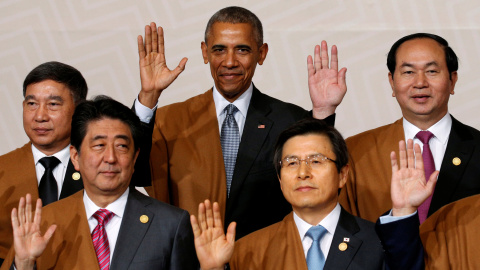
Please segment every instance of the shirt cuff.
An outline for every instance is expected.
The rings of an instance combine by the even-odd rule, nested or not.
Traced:
[[[380,216],[379,221],[380,219],[380,224],[385,224],[401,220],[411,217],[416,214],[417,211],[409,215],[401,216],[392,216],[392,211],[391,209],[388,215]]]
[[[138,98],[136,98],[134,103],[134,107],[136,115],[138,116],[141,121],[148,124],[152,118],[155,111],[157,109],[158,103],[155,105],[153,109],[151,109],[145,106],[139,102]]]

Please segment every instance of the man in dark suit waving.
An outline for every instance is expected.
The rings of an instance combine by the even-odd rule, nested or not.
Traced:
[[[263,42],[263,27],[257,16],[248,10],[238,7],[228,7],[220,10],[211,17],[205,30],[205,40],[201,45],[204,63],[209,65],[215,86],[203,94],[193,97],[186,101],[159,108],[153,118],[156,103],[161,93],[185,67],[186,59],[182,60],[177,68],[171,71],[165,65],[163,42],[163,30],[153,23],[145,28],[145,43],[140,36],[138,40],[142,87],[134,108],[143,121],[152,121],[153,131],[153,141],[150,159],[154,197],[185,209],[195,214],[199,203],[206,198],[220,203],[222,216],[227,224],[233,221],[238,221],[237,238],[279,221],[292,210],[285,200],[277,183],[275,171],[271,161],[273,157],[273,145],[279,133],[294,122],[309,115],[305,110],[295,105],[277,100],[260,92],[253,84],[252,80],[257,64],[262,65],[268,53],[268,45]],[[312,117],[334,121],[334,111],[346,92],[345,67],[338,72],[337,47],[332,47],[331,67],[329,62],[326,42],[322,42],[322,50],[318,45],[315,50],[315,66],[311,57],[308,57],[309,83],[313,106]]]
[[[93,101],[86,101],[78,106],[73,116],[70,155],[75,166],[82,174],[85,189],[65,199],[41,208],[41,200],[37,201],[35,217],[31,213],[31,196],[27,195],[26,201],[22,198],[17,209],[12,210],[12,222],[14,233],[14,245],[9,254],[2,269],[8,269],[14,261],[16,269],[33,269],[34,265],[40,269],[197,269],[192,230],[189,223],[189,216],[187,212],[143,195],[129,186],[133,174],[135,161],[139,152],[139,140],[142,130],[140,122],[133,112],[123,105],[111,99],[100,97]],[[40,231],[46,231],[42,237]]]
[[[0,211],[0,266],[13,241],[10,212],[18,203],[21,197],[27,193],[31,194],[33,199],[42,198],[45,204],[67,197],[84,188],[79,172],[75,170],[70,160],[69,152],[71,119],[76,105],[85,100],[88,90],[86,81],[78,70],[68,65],[57,62],[46,62],[33,69],[24,80],[23,89],[23,126],[30,141],[22,147],[8,153],[0,157]]]

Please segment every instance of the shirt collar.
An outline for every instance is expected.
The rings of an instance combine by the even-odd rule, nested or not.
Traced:
[[[249,105],[252,96],[253,90],[253,83],[251,83],[248,89],[239,97],[232,103],[236,106],[243,117],[246,118]],[[230,104],[232,104],[222,96],[219,92],[215,85],[213,87],[213,97],[215,105],[217,118],[224,112],[225,107],[229,105]]]
[[[125,209],[128,197],[129,192],[129,188],[127,187],[126,191],[116,200],[110,204],[105,208],[121,218],[123,218],[123,216]],[[87,218],[88,219],[92,218],[93,214],[98,210],[102,208],[98,206],[88,197],[86,190],[84,193],[83,199],[85,207]]]
[[[67,167],[70,160],[70,151],[69,149],[70,145],[68,145],[68,146],[56,153],[50,156],[55,156],[56,158],[60,160],[60,161],[64,167]],[[32,149],[32,153],[34,158],[35,165],[37,165],[40,159],[47,156],[32,144],[31,145]]]
[[[435,138],[437,138],[443,145],[447,144],[451,129],[452,124],[452,120],[451,116],[447,111],[447,114],[440,120],[429,128],[427,130],[433,133]],[[403,124],[405,135],[406,140],[415,138],[416,134],[421,130],[417,127],[408,121],[403,117]]]
[[[337,203],[336,207],[318,224],[316,225],[322,225],[330,234],[334,235],[339,220],[341,209],[340,205]],[[294,220],[301,238],[301,240],[303,240],[307,231],[313,226],[302,219],[294,212]]]

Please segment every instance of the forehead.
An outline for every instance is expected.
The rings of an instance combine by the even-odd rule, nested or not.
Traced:
[[[396,65],[399,66],[406,62],[421,61],[426,61],[428,62],[435,61],[439,64],[446,64],[445,57],[445,52],[442,46],[436,41],[432,39],[428,38],[419,38],[417,39],[409,40],[401,44],[397,51],[396,56]]]
[[[88,121],[86,128],[86,137],[89,137],[91,139],[97,137],[97,136],[109,138],[115,138],[120,136],[129,138],[132,142],[132,135],[130,129],[128,125],[122,121],[118,119],[102,118],[98,120]]]
[[[53,96],[60,96],[66,99],[68,98],[74,100],[69,89],[65,84],[61,83],[51,80],[46,80],[31,84],[26,87],[25,97],[29,96],[36,98],[47,98]]]
[[[216,45],[220,43],[227,43],[226,46],[229,43],[234,43],[234,45],[243,43],[246,44],[251,44],[255,43],[254,31],[252,26],[247,23],[231,23],[217,22],[212,25],[212,27],[208,35],[208,46]]]
[[[282,158],[288,155],[297,156],[306,156],[317,153],[327,154],[330,157],[334,157],[333,152],[332,145],[329,138],[325,135],[313,134],[309,134],[307,135],[301,135],[295,136],[286,141],[284,145],[282,153]]]

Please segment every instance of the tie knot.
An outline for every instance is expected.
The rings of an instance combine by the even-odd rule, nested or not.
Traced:
[[[424,144],[428,144],[429,140],[435,135],[429,131],[419,131],[416,135],[417,138]]]
[[[224,110],[226,111],[227,115],[231,115],[235,114],[238,110],[238,109],[235,105],[231,104],[230,104],[226,106]]]
[[[106,209],[98,209],[93,215],[94,218],[98,221],[99,225],[103,226],[108,223],[111,218],[113,217],[114,213]]]
[[[317,226],[313,226],[306,232],[306,236],[309,236],[315,242],[319,241],[327,231],[323,226],[319,225]]]
[[[44,157],[39,160],[40,164],[41,163],[45,169],[46,170],[51,169],[53,170],[60,162],[56,157],[52,156],[48,157]]]

